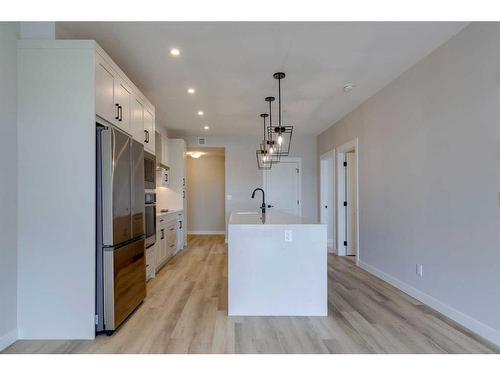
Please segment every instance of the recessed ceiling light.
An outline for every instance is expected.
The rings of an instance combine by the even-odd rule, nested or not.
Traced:
[[[205,125],[204,128],[204,130],[208,130],[211,128],[207,125]]]
[[[343,91],[347,93],[348,92],[352,91],[355,86],[354,84],[350,83],[343,85]]]
[[[180,55],[180,50],[176,48],[172,48],[170,51],[171,55],[176,56]]]
[[[197,158],[196,159],[201,157],[201,156],[205,154],[204,152],[194,151],[190,151],[186,153],[193,158]]]
[[[203,116],[204,114],[204,112],[203,111],[199,111],[196,113],[200,116]]]
[[[190,94],[194,94],[195,93],[195,89],[193,88],[188,88],[187,92]]]

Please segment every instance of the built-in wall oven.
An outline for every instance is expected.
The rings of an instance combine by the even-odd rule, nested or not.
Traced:
[[[145,248],[152,246],[156,241],[156,195],[154,192],[150,192],[146,191],[145,196]]]
[[[156,159],[154,155],[144,151],[144,186],[146,190],[154,190],[156,187]]]

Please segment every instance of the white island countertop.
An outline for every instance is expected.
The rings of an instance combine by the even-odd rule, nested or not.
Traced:
[[[307,224],[314,225],[318,225],[319,223],[305,218],[278,211],[267,212],[263,214],[259,211],[235,211],[230,214],[229,225],[302,225]]]

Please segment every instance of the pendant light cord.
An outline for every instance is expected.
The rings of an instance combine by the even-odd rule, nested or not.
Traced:
[[[272,131],[272,103],[273,102],[269,101],[269,116],[270,120],[269,125],[271,130],[269,131]],[[269,138],[271,141],[271,134],[269,134]]]
[[[263,127],[264,139],[264,143],[266,140],[266,117],[263,116]]]
[[[279,78],[278,81],[278,89],[279,87],[278,100],[279,111],[278,116],[278,125],[280,129],[279,133],[281,134],[281,86],[280,81],[281,83],[281,78]]]

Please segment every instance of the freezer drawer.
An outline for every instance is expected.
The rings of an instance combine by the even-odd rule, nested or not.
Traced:
[[[110,331],[115,330],[134,310],[146,297],[146,268],[145,261],[144,240],[143,239],[113,250],[106,250],[104,256],[105,286],[104,290],[105,322],[105,330]]]

